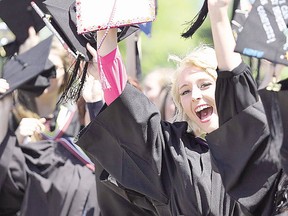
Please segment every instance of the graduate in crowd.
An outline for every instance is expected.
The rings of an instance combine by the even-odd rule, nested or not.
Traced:
[[[171,75],[173,74],[174,70],[171,68],[158,68],[148,73],[144,78],[142,82],[143,89],[144,93],[149,99],[152,102],[159,108],[163,120],[172,121],[175,114],[175,105],[172,99],[171,94]]]
[[[73,63],[71,58],[58,40],[54,37],[49,48],[50,52],[46,62],[50,62],[50,70],[54,70],[54,75],[50,78],[49,83],[42,82],[40,76],[32,83],[27,84],[28,87],[23,86],[22,88],[17,90],[14,98],[15,102],[11,124],[12,129],[15,130],[19,143],[42,140],[43,139],[50,139],[54,140],[63,137],[69,139],[73,139],[78,133],[80,129],[80,123],[78,109],[76,103],[70,102],[59,104],[58,102],[66,83],[70,76],[69,72],[70,68]],[[29,28],[29,36],[26,40],[25,43],[20,46],[20,50],[24,51],[28,50],[40,41],[40,39],[33,28]],[[38,94],[35,90],[36,85],[38,89],[43,89],[42,93]],[[34,85],[34,88],[28,88]]]
[[[97,190],[97,194],[99,207],[101,212],[101,216],[120,215],[143,216],[151,216],[156,215],[155,213],[146,208],[142,208],[132,203],[127,199],[127,195],[119,192],[118,187],[109,185],[105,183],[109,174],[95,158],[91,155],[90,155],[95,165],[95,178]],[[88,74],[87,73],[86,81],[83,87],[82,96],[86,103],[86,114],[88,114],[85,119],[85,125],[87,125],[94,120],[102,108],[105,102],[104,100],[104,96],[99,77],[96,76],[96,78]],[[141,91],[140,84],[130,77],[129,76],[128,80],[131,84]],[[147,205],[151,205],[147,199]]]
[[[52,38],[50,37],[28,51],[16,56],[8,61],[4,66],[3,71],[3,79],[0,79],[1,126],[0,145],[0,215],[41,215],[54,216],[83,215],[100,216],[100,211],[97,202],[96,188],[94,170],[94,165],[79,147],[67,142],[67,139],[48,140],[44,140],[36,142],[30,142],[24,145],[19,145],[14,132],[8,126],[13,105],[13,95],[16,89],[22,88],[39,76],[45,77],[45,73],[44,69]],[[45,78],[49,81],[49,76]],[[40,90],[35,87],[35,91]]]
[[[206,46],[200,47],[180,61],[172,86],[172,92],[177,110],[177,122],[171,124],[162,120],[158,109],[140,92],[127,83],[127,75],[117,45],[117,29],[110,29],[108,33],[104,30],[97,32],[97,41],[101,41],[105,37],[103,44],[97,52],[91,46],[87,47],[98,62],[99,73],[104,73],[111,87],[103,86],[105,101],[107,105],[81,134],[77,143],[81,146],[104,167],[107,176],[102,176],[103,183],[112,188],[134,205],[158,215],[273,215],[274,199],[278,181],[281,177],[281,171],[273,156],[273,140],[270,136],[268,124],[263,107],[258,95],[256,84],[250,69],[242,60],[240,54],[234,52],[235,42],[232,32],[228,15],[228,0],[207,0],[215,50]],[[94,70],[95,77],[98,72]],[[88,71],[93,75],[93,70]]]

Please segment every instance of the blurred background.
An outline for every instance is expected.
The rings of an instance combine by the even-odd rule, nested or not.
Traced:
[[[193,37],[193,39],[187,39],[181,38],[181,33],[188,27],[187,22],[190,22],[200,9],[203,3],[203,0],[158,0],[158,7],[156,20],[152,24],[150,37],[143,32],[140,33],[139,38],[139,43],[141,51],[141,67],[143,75],[145,75],[151,71],[161,67],[174,67],[174,62],[168,62],[168,54],[175,54],[179,56],[183,56],[199,43],[206,43],[211,44],[212,35],[211,35],[209,23],[209,18],[205,22]],[[120,47],[124,50],[126,40],[120,43]]]
[[[202,26],[193,39],[185,39],[180,36],[186,27],[185,23],[191,21],[202,5],[204,1],[194,0],[158,0],[158,12],[156,20],[152,23],[150,36],[144,33],[143,31],[139,32],[138,41],[138,48],[139,48],[141,71],[144,76],[152,70],[161,67],[167,67],[174,66],[173,62],[168,62],[167,59],[169,54],[184,55],[194,46],[200,42],[211,43],[211,35],[208,22]],[[0,21],[0,47],[15,39],[12,33],[6,30],[7,28],[4,23]],[[125,40],[119,44],[121,50],[125,57],[127,46],[127,41]],[[4,56],[3,50],[0,49],[1,56]],[[21,17],[15,17],[15,19],[21,19]],[[1,65],[3,62],[3,58],[0,62]]]
[[[202,25],[193,36],[193,38],[183,39],[181,35],[188,27],[192,19],[196,16],[203,4],[203,0],[157,0],[157,15],[156,19],[148,28],[148,33],[144,31],[138,31],[136,35],[129,36],[129,37],[119,43],[120,49],[124,56],[124,60],[129,74],[131,74],[141,80],[144,77],[150,72],[159,68],[175,68],[175,63],[171,61],[168,61],[168,56],[171,54],[181,57],[186,55],[189,51],[201,43],[212,45],[212,37],[210,27],[209,17],[208,16]],[[14,40],[13,34],[7,30],[7,26],[0,19],[0,72],[4,61],[2,56],[6,56],[1,47],[2,46]],[[134,45],[138,47],[139,60],[135,66],[135,49]],[[288,76],[287,68],[285,66],[282,79]],[[230,17],[232,17],[232,5],[231,4]],[[15,19],[21,19],[21,17],[15,17]],[[46,33],[51,34],[48,29]],[[251,62],[251,58],[246,60]],[[138,75],[134,75],[136,70]]]

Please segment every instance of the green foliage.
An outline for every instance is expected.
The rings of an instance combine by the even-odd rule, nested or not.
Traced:
[[[185,31],[188,26],[187,23],[190,22],[200,9],[202,5],[202,1],[187,0],[158,0],[158,12],[156,20],[152,23],[152,35],[149,39],[142,31],[140,35],[141,50],[142,54],[141,63],[142,71],[144,75],[157,68],[162,67],[174,67],[174,62],[168,62],[168,58],[169,54],[183,56],[199,43],[207,43],[211,44],[211,36],[209,23],[206,21],[192,38],[185,39],[181,37],[181,33]],[[120,49],[124,49],[123,44],[120,44]]]

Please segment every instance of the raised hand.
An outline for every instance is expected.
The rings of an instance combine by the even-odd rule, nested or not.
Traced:
[[[26,142],[32,141],[36,141],[40,135],[41,132],[45,130],[45,125],[43,124],[47,121],[46,120],[45,118],[38,119],[34,118],[23,118],[20,123],[16,131],[16,135],[19,143],[22,144]]]
[[[224,8],[225,10],[227,6],[228,7],[231,1],[232,0],[207,0],[208,2],[208,7],[209,9],[213,7],[217,7],[219,9]]]
[[[29,36],[25,41],[19,48],[19,53],[23,53],[30,49],[36,45],[40,42],[40,38],[38,34],[36,32],[34,28],[35,27],[30,27],[28,30]]]
[[[103,96],[104,98],[102,87],[100,81],[96,79],[92,76],[87,76],[86,79],[82,92],[82,95],[84,99],[87,103],[91,103],[103,100]]]
[[[6,92],[9,88],[9,84],[5,79],[1,78],[0,79],[0,94],[2,94]]]

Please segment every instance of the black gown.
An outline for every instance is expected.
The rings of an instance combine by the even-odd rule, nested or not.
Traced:
[[[194,216],[201,215],[230,216],[245,215],[271,215],[272,204],[279,170],[273,161],[269,160],[269,132],[262,106],[258,100],[254,81],[248,67],[243,63],[232,72],[223,72],[217,82],[216,98],[220,113],[221,127],[207,136],[211,152],[205,141],[187,132],[187,122],[169,123],[161,120],[161,116],[155,105],[150,102],[140,91],[127,84],[122,94],[111,104],[100,113],[82,132],[77,143],[97,160],[105,169],[108,174],[101,181],[109,187],[117,187],[118,193],[137,206],[162,216],[177,215]]]
[[[98,204],[101,212],[101,216],[116,216],[120,213],[124,216],[152,216],[155,214],[147,209],[139,207],[130,202],[125,194],[121,193],[121,189],[116,186],[112,187],[108,184],[104,184],[109,173],[105,170],[97,160],[94,160],[95,168],[96,185],[97,191]],[[102,101],[99,101],[91,103],[86,103],[89,113],[90,119],[93,120],[98,114],[104,105]]]
[[[15,215],[32,216],[36,215],[47,216],[99,216],[100,213],[97,200],[95,178],[94,171],[85,166],[80,159],[74,156],[61,142],[49,141],[42,141],[19,146],[13,133],[9,131],[0,146],[0,215],[10,216]]]

